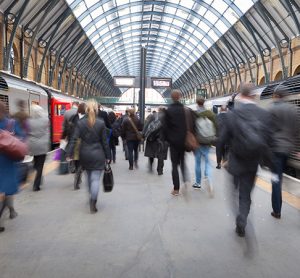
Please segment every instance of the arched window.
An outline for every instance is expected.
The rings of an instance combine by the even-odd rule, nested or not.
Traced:
[[[300,75],[300,65],[298,66],[297,67],[294,72],[293,76]]]
[[[282,71],[279,71],[275,76],[274,81],[278,81],[282,79]]]
[[[260,80],[258,85],[263,85],[265,82],[265,77],[263,76]]]

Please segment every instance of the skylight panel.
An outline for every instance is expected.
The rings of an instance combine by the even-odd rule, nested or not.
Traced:
[[[87,7],[89,8],[94,5],[94,4],[99,2],[99,0],[84,0]]]
[[[192,0],[181,0],[180,3],[180,5],[189,9],[192,9],[194,5],[195,2]]]
[[[92,20],[91,16],[89,15],[85,17],[81,22],[81,24],[83,28],[87,26]]]
[[[207,24],[202,21],[198,24],[198,27],[204,31],[204,32],[208,32],[210,28],[211,27],[207,26]]]
[[[84,2],[80,2],[73,10],[74,15],[78,18],[81,15],[87,10],[87,7],[86,7]]]
[[[212,29],[208,32],[208,35],[215,41],[217,41],[219,38]]]
[[[172,15],[176,13],[176,8],[170,6],[166,6],[165,11],[165,13]]]
[[[91,13],[92,18],[95,19],[102,14],[103,14],[103,11],[101,7],[100,7],[96,9],[92,12]]]
[[[218,17],[213,13],[212,13],[209,9],[205,15],[206,20],[207,18],[213,25],[218,19]]]
[[[95,30],[96,32],[96,28],[93,24],[91,28],[88,28],[90,29],[86,31],[87,36],[90,36]]]
[[[130,12],[129,8],[127,7],[128,8],[124,8],[118,11],[119,15],[119,16],[123,16],[129,14]]]
[[[228,7],[228,4],[223,0],[214,0],[211,5],[213,8],[221,14],[223,14]],[[241,0],[243,1],[245,0]]]
[[[100,20],[96,23],[96,27],[98,28],[101,28],[105,23],[106,25],[106,19],[104,18]]]

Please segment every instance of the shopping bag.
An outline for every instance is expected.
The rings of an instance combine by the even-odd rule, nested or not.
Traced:
[[[63,151],[59,148],[57,149],[56,150],[54,154],[53,160],[58,161],[60,161],[61,157],[61,151]]]
[[[66,152],[62,150],[61,151],[61,155],[59,169],[59,173],[60,175],[64,175],[69,173],[69,163],[70,162],[66,161]]]
[[[114,182],[112,170],[109,164],[106,164],[105,166],[103,178],[103,188],[104,192],[111,192],[113,188],[114,184]]]

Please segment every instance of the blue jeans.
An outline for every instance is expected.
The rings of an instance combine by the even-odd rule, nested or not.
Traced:
[[[288,155],[284,153],[274,153],[274,164],[275,170],[274,168],[272,172],[278,176],[278,180],[276,181],[272,181],[272,207],[274,212],[279,214],[281,213],[282,201],[282,179],[284,168],[285,168],[288,157]]]
[[[196,183],[201,184],[201,164],[202,156],[203,156],[205,161],[204,176],[208,178],[211,183],[211,165],[209,160],[209,156],[210,146],[206,145],[202,145],[204,146],[201,146],[196,150],[194,154],[195,156],[195,167]]]
[[[140,142],[136,140],[129,140],[131,141],[127,141],[128,152],[128,156],[129,162],[130,167],[133,167],[133,162],[137,162],[138,160],[138,150],[139,144]]]
[[[88,185],[90,195],[90,199],[96,201],[98,196],[99,189],[100,183],[100,179],[102,172],[102,170],[86,170],[87,175]]]

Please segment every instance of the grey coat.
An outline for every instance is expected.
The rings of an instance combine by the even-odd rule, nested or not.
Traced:
[[[271,108],[270,112],[272,116],[273,130],[273,151],[276,152],[288,154],[295,149],[296,142],[297,136],[299,136],[299,123],[298,121],[296,107],[288,103],[281,101],[276,101]]]
[[[28,138],[29,153],[34,156],[45,154],[49,151],[50,142],[49,127],[49,121],[47,116],[45,113],[45,115],[39,118],[30,118],[28,121],[29,131]]]

